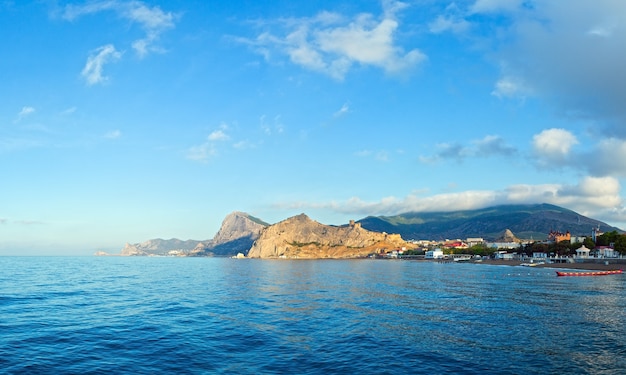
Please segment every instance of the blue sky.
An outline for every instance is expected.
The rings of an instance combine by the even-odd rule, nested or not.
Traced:
[[[274,1],[269,3],[249,1],[4,1],[0,1],[1,46],[0,76],[0,254],[91,254],[97,250],[118,252],[126,242],[141,242],[150,238],[212,239],[223,219],[231,211],[244,211],[272,223],[303,212],[324,224],[340,224],[370,215],[392,215],[404,212],[470,209],[509,203],[553,203],[626,229],[624,180],[626,168],[626,1],[471,0],[467,1]]]

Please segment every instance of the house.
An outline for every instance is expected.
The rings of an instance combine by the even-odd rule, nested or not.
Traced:
[[[437,248],[436,249],[430,250],[425,253],[425,259],[443,259],[444,257],[443,251],[441,249]]]
[[[495,259],[504,260],[513,260],[516,254],[512,253],[509,253],[505,251],[497,251],[494,255]]]
[[[484,243],[484,239],[482,238],[467,238],[466,241],[469,247],[476,246],[474,245],[479,245]]]
[[[398,258],[399,254],[399,251],[397,250],[392,250],[391,252],[387,252],[386,255],[387,258]]]
[[[517,249],[520,247],[520,243],[514,242],[491,242],[486,245],[490,247],[490,248],[499,249]]]
[[[571,241],[571,235],[569,231],[568,231],[564,233],[557,231],[551,231],[548,235],[548,241],[558,243],[562,241]]]
[[[597,246],[594,250],[598,251],[597,252],[597,256],[600,258],[615,258],[619,257],[619,252],[616,251],[612,248],[608,246]]]
[[[444,245],[442,245],[446,248],[463,249],[467,249],[469,246],[465,243],[459,240],[454,240],[456,241],[446,241]]]
[[[532,258],[537,259],[546,259],[548,258],[548,254],[544,252],[533,252],[532,257]]]

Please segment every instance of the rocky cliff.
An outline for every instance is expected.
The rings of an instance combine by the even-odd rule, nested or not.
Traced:
[[[233,212],[224,219],[219,230],[212,240],[200,243],[188,254],[191,256],[231,256],[238,253],[247,254],[253,243],[259,236],[261,232],[268,224],[243,212]]]
[[[397,249],[403,247],[411,247],[411,244],[405,242],[399,235],[374,232],[364,229],[357,223],[339,227],[324,225],[313,220],[303,213],[265,228],[248,253],[248,257],[255,258],[355,258],[362,257],[385,250]]]

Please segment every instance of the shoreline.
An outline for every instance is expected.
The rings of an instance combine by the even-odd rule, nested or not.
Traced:
[[[604,261],[610,264],[592,262],[570,263],[552,263],[538,264],[531,268],[545,268],[564,269],[587,270],[594,271],[598,270],[605,271],[607,270],[626,269],[626,263],[617,263],[622,259],[608,259]],[[472,262],[476,264],[497,265],[517,266],[521,266],[522,263],[529,263],[515,260],[484,260],[480,262]]]

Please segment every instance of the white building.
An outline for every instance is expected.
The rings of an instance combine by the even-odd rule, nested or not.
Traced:
[[[597,250],[598,257],[603,258],[615,258],[619,257],[619,252],[615,251],[613,248],[606,246],[599,246],[594,249]]]
[[[466,241],[469,247],[476,246],[474,245],[479,245],[484,243],[484,239],[482,238],[467,238]]]
[[[499,251],[495,253],[495,259],[506,260],[513,260],[516,254],[512,253],[509,253],[505,251]]]
[[[439,248],[437,248],[432,250],[426,251],[425,255],[425,259],[443,259],[444,257],[443,251]]]
[[[520,247],[520,243],[514,242],[493,242],[487,244],[490,248],[499,249],[517,249]]]

